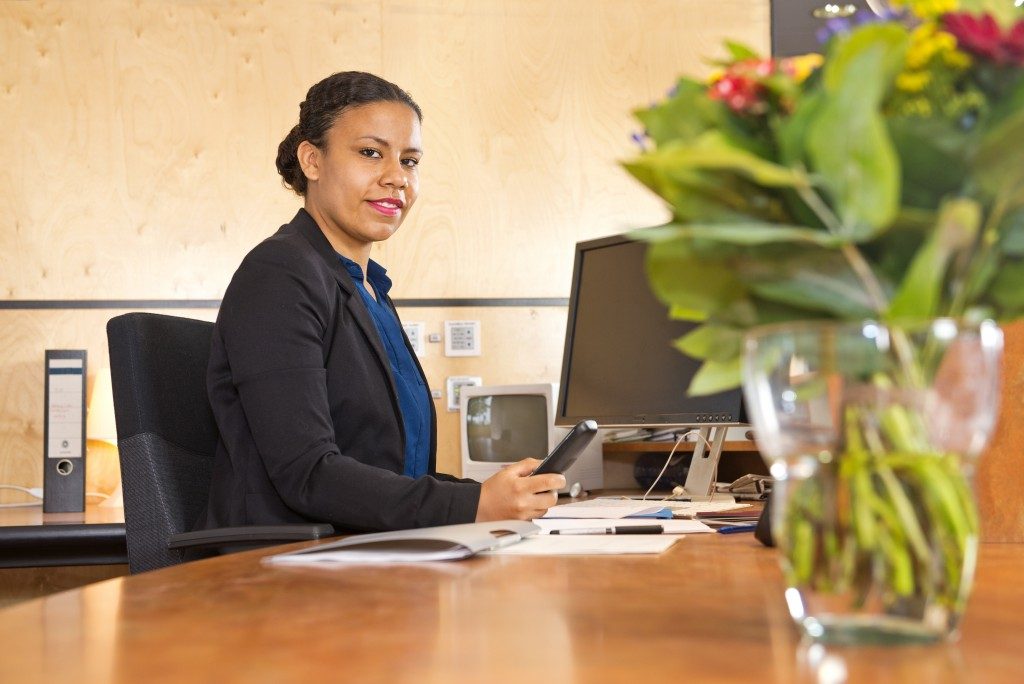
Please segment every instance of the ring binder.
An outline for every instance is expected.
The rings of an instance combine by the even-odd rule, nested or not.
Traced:
[[[85,500],[86,398],[87,350],[45,350],[45,396],[43,466],[44,474],[43,513],[84,512]]]

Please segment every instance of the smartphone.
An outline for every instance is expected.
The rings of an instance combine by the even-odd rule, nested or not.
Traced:
[[[595,420],[584,420],[575,425],[543,461],[536,468],[530,475],[554,473],[562,474],[570,468],[597,434],[598,426]]]

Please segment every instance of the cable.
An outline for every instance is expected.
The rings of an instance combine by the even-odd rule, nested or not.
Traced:
[[[0,484],[0,489],[10,489],[24,493],[37,499],[37,501],[31,502],[8,503],[0,504],[0,508],[9,508],[35,506],[40,505],[44,495],[44,491],[42,487],[32,488],[28,488],[16,485],[4,484]],[[85,497],[98,497],[102,499],[108,499],[111,495],[98,492],[86,492]]]
[[[4,484],[0,484],[0,489],[11,489],[25,493],[37,499],[43,499],[43,488],[28,488],[16,485]]]
[[[713,449],[712,444],[702,435],[699,428],[689,430],[681,434],[677,439],[662,469],[649,488],[642,497],[641,501],[646,501],[648,496],[663,476],[670,464],[672,464],[672,459],[680,444],[691,434],[695,435],[702,440],[709,450]],[[670,494],[659,501],[668,501],[675,497],[685,493],[685,489],[681,486],[677,485]],[[717,477],[717,463],[713,477],[713,482]]]
[[[26,488],[18,485],[0,484],[0,489],[11,489],[30,495],[38,501],[0,504],[0,508],[7,508],[30,507],[42,505],[43,492],[43,488]]]
[[[668,467],[678,447],[684,440],[688,433],[684,433],[678,437],[663,467],[641,499],[641,501],[646,501],[647,497],[661,479]]]

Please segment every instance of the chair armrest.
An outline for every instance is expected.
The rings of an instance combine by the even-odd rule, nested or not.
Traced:
[[[289,524],[272,526],[246,526],[209,529],[177,534],[170,538],[167,545],[169,549],[201,548],[208,547],[236,545],[250,545],[255,546],[296,541],[313,540],[335,535],[334,527],[328,524]]]

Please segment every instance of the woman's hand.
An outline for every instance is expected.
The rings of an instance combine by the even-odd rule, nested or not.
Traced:
[[[540,464],[539,460],[530,458],[512,464],[504,468],[483,482],[477,511],[476,522],[482,522],[507,519],[518,519],[525,520],[543,516],[547,509],[557,502],[557,491],[566,485],[565,477],[560,474],[529,475]]]

